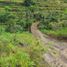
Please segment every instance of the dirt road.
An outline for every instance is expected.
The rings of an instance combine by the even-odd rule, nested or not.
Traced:
[[[46,62],[50,63],[48,64],[52,66],[50,67],[67,67],[67,42],[64,42],[53,39],[48,36],[44,34],[40,31],[39,32],[38,26],[39,22],[36,22],[32,24],[31,29],[32,34],[42,41],[43,44],[46,45],[50,46],[52,47],[48,49],[50,50],[45,54],[44,53],[43,57],[46,61]],[[54,56],[55,52],[60,53],[58,55],[60,56],[56,57]]]

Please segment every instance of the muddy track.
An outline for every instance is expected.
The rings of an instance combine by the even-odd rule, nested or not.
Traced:
[[[43,55],[43,57],[46,60],[46,62],[48,62],[50,66],[51,65],[51,67],[67,67],[67,42],[58,41],[59,40],[53,39],[48,36],[42,33],[41,31],[39,31],[39,29],[38,29],[38,24],[39,24],[39,22],[36,22],[32,24],[32,26],[31,26],[31,31],[33,35],[36,36],[38,39],[40,39],[44,44],[49,46],[50,45],[52,48],[48,48],[51,49],[51,51],[50,50],[48,51],[49,52]],[[55,57],[52,54],[53,49],[55,49],[55,51],[58,51],[59,52],[59,56],[58,57]],[[52,48],[54,48],[52,49]]]

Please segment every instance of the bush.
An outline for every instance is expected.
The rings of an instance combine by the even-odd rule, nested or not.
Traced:
[[[31,0],[24,0],[24,4],[23,2],[24,6],[26,6],[26,7],[36,4]]]

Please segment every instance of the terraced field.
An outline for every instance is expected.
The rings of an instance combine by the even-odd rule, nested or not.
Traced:
[[[7,67],[8,64],[8,67],[67,67],[67,42],[59,41],[55,39],[50,37],[43,33],[39,30],[40,28],[38,29],[39,24],[41,24],[41,21],[46,21],[44,20],[49,19],[50,21],[49,14],[52,14],[54,12],[59,13],[64,15],[63,13],[67,14],[67,4],[62,1],[64,0],[50,0],[52,1],[48,0],[49,1],[43,0],[34,0],[35,5],[34,5],[30,7],[25,7],[23,4],[24,0],[0,0],[0,15],[3,15],[0,18],[4,17],[2,18],[5,18],[0,20],[1,21],[7,22],[5,23],[0,23],[0,45],[1,43],[0,48],[0,67]],[[35,16],[38,17],[39,20],[37,22],[37,19],[33,17]],[[63,18],[62,21],[67,20],[66,18]],[[9,20],[8,19],[4,19],[8,16]],[[10,23],[12,27],[10,29]],[[48,18],[45,17],[48,16]],[[67,30],[66,28],[65,32]],[[12,31],[12,32],[10,31],[11,29]],[[17,31],[17,32],[15,31],[16,29]],[[8,30],[7,28],[8,26]],[[5,62],[4,60],[5,58]],[[42,19],[43,18],[45,19]],[[14,26],[15,25],[17,26]],[[7,31],[9,32],[6,32]]]

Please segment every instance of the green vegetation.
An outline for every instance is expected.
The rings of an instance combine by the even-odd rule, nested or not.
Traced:
[[[44,33],[54,37],[55,36],[56,37],[67,38],[67,28],[62,28],[64,29],[55,30],[57,31],[51,30],[45,30],[47,29],[42,30],[40,30]]]
[[[64,2],[62,3],[63,6],[62,7],[60,6],[62,4],[60,3],[56,5],[56,3],[54,5],[52,4],[53,5],[51,9],[48,10],[47,8],[48,12],[46,12],[43,15],[42,19],[41,19],[41,22],[39,27],[42,31],[43,32],[52,36],[63,37],[67,38],[67,18],[66,17],[67,17],[67,9],[66,9],[66,6],[64,7],[65,4],[66,4],[66,2]],[[48,7],[49,9],[50,7]],[[55,6],[53,7],[53,6]],[[60,1],[61,2],[61,1]],[[59,9],[60,8],[60,9]],[[52,9],[52,10],[51,10]]]
[[[34,21],[39,21],[40,23],[39,28],[43,33],[47,33],[46,34],[55,36],[60,37],[66,37],[67,39],[67,8],[66,4],[67,4],[66,0],[0,0],[0,67],[49,67],[45,61],[43,60],[42,55],[44,53],[48,51],[49,45],[48,47],[44,45],[38,40],[31,34],[31,27],[32,23],[36,22]]]
[[[38,40],[31,34],[27,32],[22,32],[24,33],[19,33],[13,34],[9,33],[5,33],[0,36],[0,66],[3,67],[9,67],[7,66],[14,67],[18,67],[16,66],[25,67],[35,67],[33,66],[39,67],[44,65],[44,67],[46,63],[44,64],[40,64],[40,62],[43,62],[42,58],[41,54],[42,55],[44,51],[47,51],[47,49],[44,49],[42,43]]]
[[[43,44],[33,36],[30,32],[30,28],[31,24],[35,21],[35,19],[33,15],[34,13],[34,8],[35,10],[34,6],[35,6],[33,1],[30,2],[26,1],[22,2],[21,1],[22,5],[19,5],[19,6],[13,3],[13,4],[10,2],[18,2],[18,0],[16,1],[17,0],[11,1],[13,0],[9,1],[10,3],[10,5],[6,4],[0,4],[0,10],[1,8],[0,13],[0,67],[35,67],[33,66],[38,67],[47,67],[45,66],[49,67],[48,66],[46,62],[45,63],[42,57],[42,54],[46,52],[48,49],[49,48],[44,49],[43,46]],[[28,3],[29,7],[26,6],[25,3]],[[3,0],[1,0],[5,2],[4,3],[8,2],[7,0],[6,2]]]

